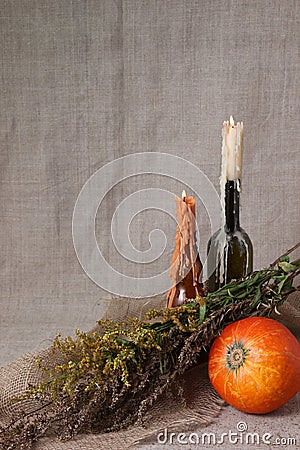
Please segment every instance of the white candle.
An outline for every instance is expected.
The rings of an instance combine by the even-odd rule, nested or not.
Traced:
[[[236,126],[232,116],[230,116],[230,121],[226,121],[223,123],[222,134],[222,167],[220,181],[221,201],[222,211],[223,209],[222,218],[225,222],[225,217],[224,213],[225,209],[225,186],[227,180],[237,180],[237,189],[240,190],[240,182],[242,174],[243,139],[243,122],[237,122]]]
[[[222,146],[222,174],[221,178],[225,180],[241,180],[242,170],[243,139],[243,122],[237,122],[236,126],[232,116],[230,116],[230,121],[226,121],[223,123],[222,134],[223,141]]]

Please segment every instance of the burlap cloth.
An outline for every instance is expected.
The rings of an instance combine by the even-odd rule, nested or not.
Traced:
[[[195,427],[208,425],[219,413],[224,403],[210,386],[207,376],[206,363],[190,370],[182,377],[181,384],[184,402],[178,400],[175,395],[165,395],[158,399],[145,416],[144,426],[133,426],[126,430],[98,435],[80,435],[71,441],[63,442],[54,437],[45,437],[36,444],[35,448],[39,450],[54,450],[58,449],[78,450],[98,450],[110,448],[114,450],[137,447],[150,443],[155,443],[159,432],[167,427],[169,431],[178,430],[182,432],[195,429]],[[16,397],[23,393],[30,385],[34,385],[41,381],[43,376],[36,363],[36,359],[40,359],[46,364],[55,364],[61,361],[61,356],[57,354],[51,354],[50,349],[44,349],[37,352],[25,355],[12,363],[0,369],[0,423],[5,424],[12,419],[31,413],[41,407],[41,403],[30,400],[21,403],[11,403],[11,399]],[[102,318],[108,318],[121,320],[127,317],[138,317],[142,319],[147,310],[154,307],[158,308],[165,306],[165,298],[161,297],[150,299],[113,299],[109,304]],[[277,319],[290,328],[293,333],[299,336],[300,330],[300,292],[294,292],[279,310],[280,314],[273,314],[273,318]]]

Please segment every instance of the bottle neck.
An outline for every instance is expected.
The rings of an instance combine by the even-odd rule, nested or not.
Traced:
[[[240,228],[239,217],[239,192],[240,180],[227,180],[225,187],[225,232],[234,232]]]

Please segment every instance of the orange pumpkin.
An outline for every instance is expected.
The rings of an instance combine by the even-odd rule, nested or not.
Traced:
[[[241,411],[249,413],[262,414],[270,412],[282,406],[300,390],[300,344],[294,335],[282,324],[272,319],[259,317],[251,317],[234,322],[227,326],[218,338],[214,341],[209,354],[208,371],[211,383],[220,396],[228,403]]]

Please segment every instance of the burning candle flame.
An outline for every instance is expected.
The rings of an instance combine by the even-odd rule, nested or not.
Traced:
[[[233,127],[234,127],[234,123],[235,125],[234,121],[233,117],[234,116],[230,115],[230,126]]]
[[[182,192],[182,200],[184,200],[185,199],[187,195],[186,196],[186,192],[184,189]]]

